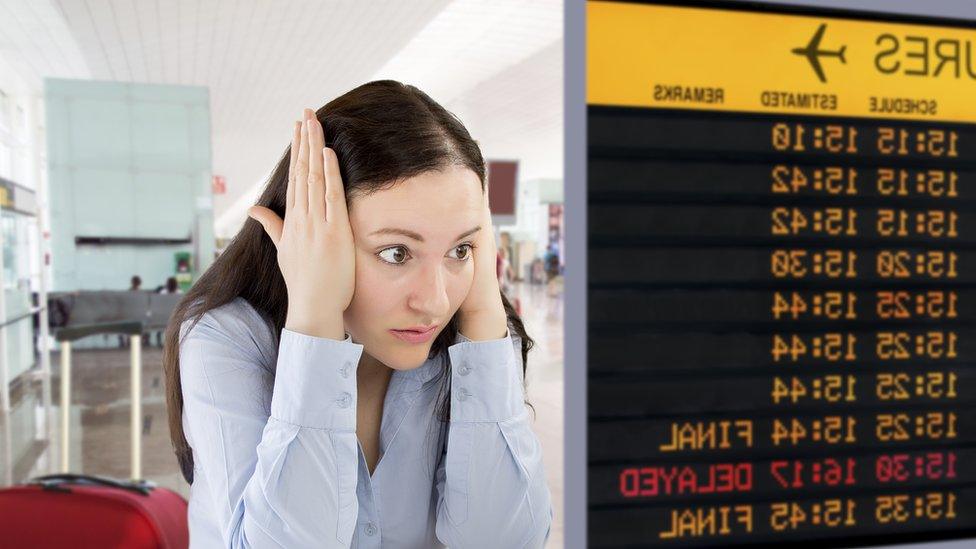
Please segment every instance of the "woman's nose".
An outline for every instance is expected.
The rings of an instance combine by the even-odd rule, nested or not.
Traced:
[[[443,318],[447,313],[450,306],[446,288],[445,274],[439,266],[423,269],[416,280],[409,303],[410,307],[430,317],[434,320]]]

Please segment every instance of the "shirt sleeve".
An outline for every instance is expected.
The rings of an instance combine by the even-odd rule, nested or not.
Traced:
[[[194,487],[203,486],[212,505],[197,508],[222,534],[224,548],[277,547],[349,547],[357,518],[358,443],[356,436],[356,372],[363,345],[353,343],[348,335],[344,341],[314,337],[284,329],[281,334],[274,373],[262,363],[260,350],[248,333],[234,333],[207,313],[180,343],[180,368],[184,402],[183,421],[194,459]]]
[[[446,452],[436,470],[437,509],[436,535],[446,546],[471,548],[488,547],[535,548],[543,547],[550,534],[553,512],[542,460],[541,446],[530,424],[530,416],[524,402],[523,380],[520,338],[512,337],[510,329],[504,338],[475,342],[460,334],[456,343],[448,348],[451,364],[451,417],[447,437]]]

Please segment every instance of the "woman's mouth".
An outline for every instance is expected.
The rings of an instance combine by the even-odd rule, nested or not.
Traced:
[[[437,327],[438,326],[434,325],[424,331],[419,329],[413,330],[399,330],[393,329],[389,330],[394,336],[404,341],[411,343],[422,343],[426,342],[432,338]]]

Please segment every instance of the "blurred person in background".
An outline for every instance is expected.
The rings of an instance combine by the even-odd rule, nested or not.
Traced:
[[[192,484],[189,515],[191,547],[350,547],[373,535],[387,547],[543,547],[554,518],[539,443],[531,428],[524,387],[527,354],[533,343],[499,283],[483,156],[461,121],[417,88],[386,79],[358,86],[295,123],[292,140],[243,228],[177,307],[167,331],[164,355],[171,436],[185,478]]]
[[[499,283],[502,290],[507,296],[511,296],[514,288],[513,287],[514,273],[510,262],[508,258],[508,254],[506,248],[499,248],[498,252],[497,271],[497,275],[499,279]]]
[[[159,293],[164,294],[178,294],[183,293],[179,287],[177,279],[174,277],[168,277],[165,285],[160,287]]]
[[[176,277],[168,277],[164,285],[160,286],[156,289],[156,293],[163,294],[182,294],[183,292],[178,283]],[[164,344],[164,331],[156,331],[157,343],[161,348]]]
[[[141,277],[137,275],[133,275],[130,280],[130,286],[129,291],[142,291],[141,288],[142,281]],[[129,335],[118,335],[119,348],[127,348],[129,344]],[[144,344],[148,344],[149,342],[148,334],[143,334],[142,339]]]
[[[545,257],[545,261],[547,277],[546,282],[546,293],[551,297],[557,297],[562,294],[563,284],[563,279],[561,273],[558,250],[558,246],[554,243],[548,247]]]
[[[514,271],[508,258],[508,250],[503,247],[499,249],[496,274],[499,278],[499,283],[501,290],[511,301],[516,314],[521,315],[522,312],[520,299],[514,295]]]

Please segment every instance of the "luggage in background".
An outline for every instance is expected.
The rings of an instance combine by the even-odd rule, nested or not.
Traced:
[[[94,549],[124,548],[129,549],[184,549],[188,547],[187,502],[179,494],[145,481],[122,481],[102,477],[62,474],[34,478],[27,484],[0,490],[0,542],[4,547]]]

